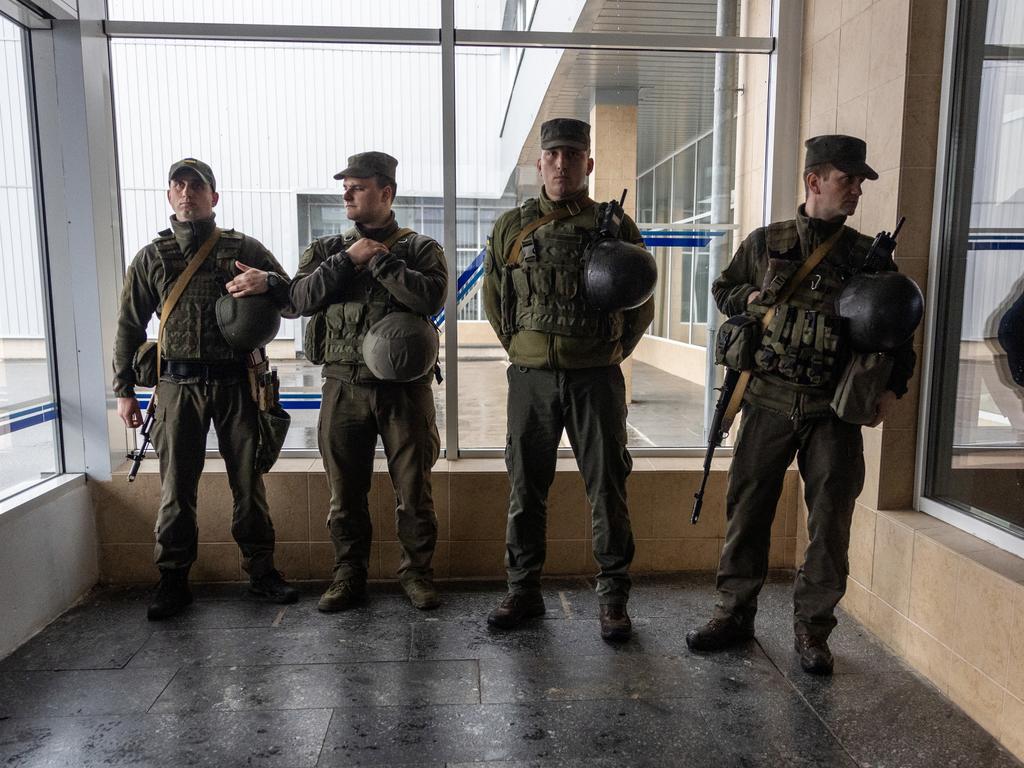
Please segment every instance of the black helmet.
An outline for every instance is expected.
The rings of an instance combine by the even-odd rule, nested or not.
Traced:
[[[604,238],[596,242],[588,248],[584,256],[583,288],[585,297],[589,304],[598,309],[606,311],[617,311],[635,308],[641,305],[653,294],[657,279],[657,267],[652,254],[640,246],[612,238]]]
[[[439,341],[437,330],[426,317],[408,312],[391,312],[372,326],[364,337],[362,351],[364,361],[374,376],[385,381],[407,382],[421,378],[431,371],[438,359]]]
[[[861,273],[848,280],[837,301],[837,313],[845,319],[849,339],[854,350],[860,352],[891,352],[909,340],[922,319],[924,305],[922,293],[916,283],[908,277],[892,270],[878,273]]]
[[[216,316],[219,329],[231,347],[241,351],[250,351],[264,346],[276,337],[281,321],[280,310],[267,293],[238,298],[226,293],[216,301]]]

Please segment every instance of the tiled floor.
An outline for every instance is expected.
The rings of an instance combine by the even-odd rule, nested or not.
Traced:
[[[832,641],[838,664],[833,679],[810,678],[800,671],[791,651],[789,588],[785,574],[768,585],[762,598],[757,642],[721,655],[691,655],[682,640],[686,629],[705,617],[712,603],[711,576],[638,577],[630,605],[637,636],[623,647],[606,646],[598,637],[595,596],[584,578],[546,582],[547,617],[515,632],[490,631],[483,618],[503,593],[501,584],[446,583],[444,607],[419,614],[390,586],[375,586],[365,609],[325,616],[314,610],[318,585],[310,585],[299,604],[282,608],[246,598],[242,585],[199,586],[195,605],[179,619],[156,625],[145,621],[146,592],[127,588],[100,590],[0,663],[0,766],[389,766],[525,768],[640,766],[1018,766],[983,730],[844,615]]]

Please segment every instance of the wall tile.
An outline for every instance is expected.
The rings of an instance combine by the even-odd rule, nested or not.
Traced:
[[[850,575],[855,578],[858,582],[868,588],[872,587],[872,579],[875,539],[875,521],[876,513],[869,508],[857,503],[854,509],[851,530],[849,552]]]
[[[831,36],[839,27],[842,20],[842,0],[814,0],[810,5],[814,8],[810,13],[810,31],[811,39],[816,42]]]
[[[868,105],[868,96],[866,92],[858,96],[840,102],[837,111],[837,132],[862,138],[867,135]]]
[[[878,85],[905,74],[907,65],[908,36],[910,0],[876,0],[871,9],[872,43],[872,54],[869,77],[871,86]]]
[[[248,575],[241,570],[240,553],[236,544],[232,543],[200,543],[197,559],[190,572],[190,579],[197,582],[237,581],[248,580]]]
[[[915,623],[911,622],[907,625],[906,642],[906,659],[910,664],[933,683],[944,694],[948,693],[950,671],[954,654],[950,649]]]
[[[1024,701],[1008,693],[1004,697],[999,729],[1000,739],[1004,746],[1019,759],[1024,760],[1024,722]]]
[[[330,495],[326,475],[322,472],[312,472],[307,475],[307,488],[309,511],[309,520],[310,540],[322,542],[331,540],[327,526],[330,504]]]
[[[870,8],[873,0],[842,0],[842,13],[841,17],[843,26],[859,15]]]
[[[897,510],[908,509],[913,506],[914,470],[915,465],[916,427],[906,430],[883,427],[882,438],[882,466],[889,468],[899,467],[903,471],[888,471],[880,473],[878,505],[879,510]]]
[[[207,468],[200,478],[197,505],[197,520],[200,542],[232,542],[231,523],[233,512],[233,499],[225,472],[211,471]]]
[[[724,507],[726,476],[725,472],[711,472],[705,492],[705,500],[698,523],[694,526],[690,521],[694,495],[699,488],[700,474],[696,472],[659,472],[654,475],[651,499],[654,507],[651,513],[654,537],[666,539],[675,538],[711,538],[723,536],[725,528],[725,511]]]
[[[872,590],[876,595],[905,616],[909,614],[909,605],[914,537],[913,531],[880,515],[876,517],[872,586]]]
[[[891,231],[896,223],[900,198],[900,173],[898,169],[879,170],[879,179],[865,183],[863,196],[859,207],[862,214],[861,225],[857,228],[870,236],[881,230]],[[873,149],[869,140],[868,161],[873,162]],[[905,235],[902,231],[899,237],[901,241],[905,239]]]
[[[544,570],[544,574],[572,575],[596,573],[596,565],[592,562],[591,551],[591,542],[582,540],[548,540]]]
[[[274,561],[276,568],[283,573],[289,581],[300,580],[307,580],[311,579],[310,562],[310,546],[308,542],[282,542],[278,541],[275,546]]]
[[[870,509],[877,509],[878,503],[878,493],[879,475],[881,471],[881,449],[882,437],[881,430],[876,428],[866,428],[862,430],[865,467],[865,482],[861,493],[857,500],[861,504]]]
[[[333,545],[329,543],[313,542],[309,546],[310,568],[310,579],[315,580],[325,580],[329,581],[333,579],[334,558],[335,558]]]
[[[975,666],[998,684],[1005,685],[1008,678],[1008,661],[1010,652],[1011,628],[1013,624],[1015,587],[998,575],[966,558],[961,558],[958,574],[953,650],[968,662]]]
[[[948,694],[951,699],[984,728],[997,737],[1000,735],[1000,719],[1002,712],[1005,691],[990,678],[982,672],[958,656],[954,655],[950,673]]]
[[[914,545],[909,617],[925,631],[947,646],[952,646],[954,639],[954,623],[956,604],[956,584],[959,567],[959,556],[924,535],[915,535]]]
[[[140,583],[156,583],[159,579],[159,573],[153,561],[154,553],[154,544],[134,544],[104,543],[99,546],[99,559],[100,581],[105,584]]]
[[[905,654],[910,622],[906,619],[905,615],[886,602],[873,594],[871,598],[868,625],[877,637],[898,655]]]
[[[509,483],[506,475],[491,473],[483,474],[453,473],[450,477],[451,540],[504,540],[506,527],[509,492]]]
[[[867,625],[870,613],[871,595],[867,588],[853,578],[847,578],[846,591],[839,605],[843,610],[861,623]]]
[[[867,132],[864,137],[867,143],[869,164],[881,174],[883,171],[898,170],[901,164],[901,154],[904,128],[903,124],[905,77],[897,77],[886,82],[873,87],[868,92],[868,105],[866,121]]]
[[[295,473],[273,472],[264,476],[269,511],[274,524],[277,541],[308,542],[310,533],[309,524],[309,506],[308,481],[305,474]]]
[[[161,486],[159,474],[140,472],[134,482],[128,483],[125,475],[114,475],[110,481],[89,482],[92,501],[96,514],[98,539],[102,543],[153,543],[155,525],[160,502]]]
[[[839,59],[837,52],[840,42],[840,32],[834,31],[815,44],[811,52],[812,64],[810,72],[810,116],[812,124],[816,115],[829,112],[834,113],[838,104],[838,89]],[[809,75],[805,69],[804,76]]]
[[[1013,625],[1010,633],[1011,641],[1009,653],[1009,659],[1007,681],[1007,689],[1019,699],[1024,699],[1024,590],[1018,588],[1015,592]]]
[[[908,37],[908,73],[916,75],[942,75],[942,70],[946,28],[946,0],[911,0],[910,33]]]
[[[722,542],[719,538],[699,539],[689,539],[657,539],[647,542],[647,548],[650,554],[650,570],[658,572],[687,571],[714,571],[718,565]],[[637,566],[634,571],[640,570]]]
[[[506,575],[504,562],[505,552],[505,541],[470,541],[452,540],[450,547],[450,576],[454,578],[474,578],[503,579]]]
[[[838,76],[837,84],[838,90],[838,104],[842,105],[851,100],[866,93],[868,87],[870,60],[874,52],[871,36],[871,14],[861,14],[845,22],[839,29],[840,40]]]
[[[941,96],[941,73],[927,75],[911,75],[907,77],[906,100],[903,118],[903,165],[908,168],[931,167],[936,166],[939,113],[939,104]]]

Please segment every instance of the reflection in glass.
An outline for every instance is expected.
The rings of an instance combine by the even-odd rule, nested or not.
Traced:
[[[976,143],[973,149],[973,182],[949,206],[961,212],[965,234],[955,252],[946,255],[950,268],[941,270],[950,284],[938,294],[950,297],[950,304],[939,309],[936,342],[939,349],[932,411],[934,440],[929,440],[929,469],[926,493],[1024,536],[1024,389],[1011,378],[1006,351],[998,339],[999,323],[1024,292],[1024,157],[1019,150],[1024,140],[1024,63],[1006,55],[1006,47],[1024,45],[1024,7],[1009,0],[992,0],[988,5],[986,48],[967,54],[983,61],[978,69],[981,83],[969,84],[969,91],[979,94]]]
[[[49,339],[50,329],[38,220],[36,180],[34,174],[30,108],[25,59],[25,32],[0,14],[0,201],[6,216],[0,228],[0,406],[0,500],[60,472],[60,459],[57,412]]]

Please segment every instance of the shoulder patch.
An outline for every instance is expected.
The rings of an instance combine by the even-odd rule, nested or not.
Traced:
[[[795,220],[771,223],[765,230],[765,240],[768,250],[775,253],[785,253],[797,246],[799,241],[799,235]]]

